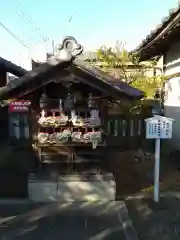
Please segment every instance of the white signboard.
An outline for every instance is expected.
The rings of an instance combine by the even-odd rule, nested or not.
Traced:
[[[168,139],[172,138],[172,125],[173,119],[168,118],[155,115],[157,116],[152,117],[145,120],[146,124],[146,138],[149,139]]]
[[[160,139],[168,139],[172,138],[172,127],[173,119],[160,116],[156,115],[156,116],[146,119],[145,118],[146,126],[146,138],[149,139],[155,139],[155,154],[154,181],[154,201],[157,202],[159,201],[159,182],[160,162]]]

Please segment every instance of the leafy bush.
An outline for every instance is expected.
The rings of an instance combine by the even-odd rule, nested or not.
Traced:
[[[165,77],[160,75],[158,76],[154,76],[152,75],[148,76],[148,71],[151,70],[152,72],[156,68],[157,62],[154,60],[143,62],[139,62],[139,58],[132,54],[128,53],[124,46],[121,42],[117,42],[116,46],[114,48],[103,46],[99,49],[98,49],[96,58],[92,59],[87,59],[92,65],[100,68],[104,71],[115,77],[120,79],[137,88],[145,92],[146,97],[150,98],[154,97],[155,92],[157,88],[161,88],[164,81]]]

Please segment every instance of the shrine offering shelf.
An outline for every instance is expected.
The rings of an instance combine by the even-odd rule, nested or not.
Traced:
[[[79,146],[84,147],[88,147],[92,148],[92,143],[76,142],[65,142],[67,143],[62,144],[64,143],[47,143],[43,144],[37,143],[36,146],[38,148],[51,147],[49,146],[56,147],[77,147]],[[99,147],[104,147],[108,145],[105,143],[100,143],[96,146]]]
[[[96,127],[88,127],[82,126],[84,127],[78,127],[72,126],[71,128],[71,132],[82,132],[82,134],[89,132],[96,131],[100,131],[101,129],[101,127],[100,126]]]
[[[39,126],[38,132],[44,132],[51,133],[60,132],[64,130],[71,130],[71,127],[69,126],[53,127],[54,126],[43,127],[45,126]]]
[[[67,164],[72,162],[73,160],[73,163],[79,163],[77,164],[84,163],[92,163],[90,162],[96,163],[100,162],[100,158],[93,158],[95,156],[99,156],[99,157],[103,154],[100,152],[93,152],[92,150],[91,154],[92,158],[85,158],[81,159],[82,158],[76,158],[75,156],[76,154],[72,152],[73,153],[69,154],[66,152],[61,152],[60,154],[54,153],[47,153],[42,151],[39,155],[43,163],[65,163]],[[65,155],[71,156],[67,159],[62,159],[59,157]],[[81,150],[81,154],[87,155],[87,150],[86,152],[82,152]],[[53,160],[52,158],[53,156]]]
[[[84,126],[78,127],[80,126],[76,127],[78,126],[71,126],[69,125],[57,127],[51,126],[47,126],[49,127],[41,126],[40,124],[38,132],[60,132],[64,130],[70,130],[72,132],[79,132],[86,133],[92,131],[99,131],[101,130],[101,126],[96,127],[92,127],[88,126],[89,127]]]
[[[46,116],[50,117],[51,115],[53,117],[60,116],[61,111],[59,110],[61,109],[46,109],[44,110],[46,115]],[[69,114],[65,111],[62,113],[65,115]]]
[[[78,143],[68,142],[64,144],[58,144],[60,143],[54,144],[50,144],[44,143],[46,144],[41,144],[37,143],[36,146],[40,160],[40,162],[47,163],[67,163],[65,164],[71,163],[71,162],[80,164],[82,160],[81,159],[77,159],[76,156],[77,148],[79,153],[79,150],[81,154],[89,155],[93,156],[97,156],[98,154],[99,158],[102,154],[102,148],[106,147],[106,144],[104,143],[98,144],[97,149],[93,150],[92,149],[92,144],[90,143],[85,144],[83,143]],[[63,160],[59,158],[61,156],[66,156],[68,157],[67,160]],[[57,159],[51,160],[46,159],[47,156],[50,157],[56,158]],[[91,162],[92,162],[92,158],[91,157],[91,161],[88,159],[82,161],[86,161],[86,163]],[[58,151],[54,151],[56,147],[57,149],[58,147]],[[52,152],[48,152],[48,150],[50,151]],[[58,159],[56,157],[59,156]]]
[[[44,110],[46,114],[46,116],[52,116],[57,117],[55,116],[60,116],[61,111],[60,109],[56,109],[52,108],[53,109],[46,109]],[[90,110],[85,109],[81,108],[82,109],[74,109],[76,113],[77,116],[86,117],[90,117]],[[67,116],[68,114],[68,112],[67,111],[63,111],[63,114]]]

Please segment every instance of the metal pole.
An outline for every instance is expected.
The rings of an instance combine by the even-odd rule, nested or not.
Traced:
[[[154,174],[154,200],[155,202],[159,202],[159,183],[160,167],[160,139],[156,139],[155,142],[155,159]]]
[[[55,54],[55,44],[53,39],[52,41],[52,45],[53,57]]]

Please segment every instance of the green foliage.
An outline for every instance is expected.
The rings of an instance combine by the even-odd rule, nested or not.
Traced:
[[[145,92],[147,98],[148,97],[154,97],[155,92],[157,88],[161,88],[163,83],[165,79],[163,76],[152,77],[144,76],[140,77],[142,76],[138,77],[133,81],[132,81],[131,85]]]
[[[154,77],[152,74],[148,77],[148,71],[152,73],[153,71],[157,64],[158,63],[154,60],[143,62],[140,63],[138,57],[132,54],[128,53],[124,46],[121,42],[117,42],[117,43],[114,49],[110,47],[103,46],[97,51],[97,55],[96,59],[89,60],[93,66],[100,67],[104,71],[120,79],[141,90],[144,91],[147,97],[153,97],[156,89],[161,87],[165,79],[161,76]]]

